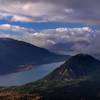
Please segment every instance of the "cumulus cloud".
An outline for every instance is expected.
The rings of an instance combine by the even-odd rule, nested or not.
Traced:
[[[1,25],[0,26],[0,37],[14,38],[15,39],[20,40],[24,37],[22,36],[27,36],[26,35],[27,34],[31,33],[29,34],[34,33],[34,29],[30,29],[23,27],[13,25],[7,24],[3,24]],[[23,40],[22,39],[22,41],[23,41]],[[24,35],[24,34],[25,34],[25,35]]]
[[[28,42],[37,46],[46,48],[54,52],[64,54],[82,53],[86,53],[94,55],[97,54],[95,55],[100,55],[100,31],[94,31],[90,28],[86,27],[81,27],[83,28],[64,28],[44,30],[40,32],[33,32],[30,34],[23,34],[23,38],[20,39],[27,42]],[[63,29],[65,30],[62,30]]]
[[[30,18],[23,16],[14,15],[13,17],[12,15],[11,21],[16,22],[32,22],[33,21],[32,18]]]
[[[1,24],[0,27],[1,30],[5,30],[16,31],[22,31],[22,33],[26,32],[30,33],[28,32],[34,32],[34,29],[30,29],[23,27],[13,25],[7,24]],[[16,35],[17,35],[17,34],[16,33]]]
[[[46,48],[50,50],[52,50],[56,52],[63,53],[70,51],[81,52],[83,52],[83,47],[88,49],[85,51],[88,52],[87,50],[89,50],[88,44],[90,46],[91,42],[92,44],[93,39],[95,39],[95,35],[97,36],[92,29],[88,27],[72,28],[61,28],[49,29],[38,31],[36,31],[36,30],[23,27],[11,25],[9,24],[3,24],[1,25],[0,26],[0,37],[8,37],[23,41],[30,43],[37,46]]]
[[[100,31],[95,30],[95,31],[89,27],[72,28],[62,28],[64,27],[52,29],[47,29],[39,31],[36,31],[36,30],[23,27],[7,24],[3,24],[1,25],[0,26],[0,37],[5,37],[12,38],[23,41],[27,42],[40,47],[46,48],[54,52],[59,53],[68,54],[70,52],[71,54],[76,53],[83,53],[96,54],[100,54],[100,45],[99,47],[100,39]]]

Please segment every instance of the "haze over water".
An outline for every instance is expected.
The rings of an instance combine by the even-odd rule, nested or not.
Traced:
[[[58,63],[44,64],[46,65],[37,66],[34,68],[28,71],[20,72],[6,75],[0,76],[0,86],[11,86],[20,85],[35,81],[40,79],[51,72],[62,64],[64,62],[56,62]]]

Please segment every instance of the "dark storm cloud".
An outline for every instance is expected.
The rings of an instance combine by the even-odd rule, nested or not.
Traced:
[[[91,7],[99,7],[100,1],[100,0],[42,0],[40,1],[50,2],[48,3],[53,3],[65,6],[77,9],[80,8],[85,9],[89,9]]]
[[[79,20],[87,21],[91,22],[100,23],[100,16],[99,18],[100,14],[100,10],[99,12],[100,6],[100,0],[44,0],[42,1],[48,2],[54,4],[58,6],[63,6],[61,7],[73,9],[75,12],[72,16],[71,15],[72,19]]]
[[[97,24],[100,23],[100,10],[99,12],[100,6],[100,0],[0,0],[0,5],[4,7],[3,9],[6,9],[7,7],[7,10],[12,9],[12,12],[22,13],[20,11],[21,8],[24,9],[24,13],[26,14],[27,13],[30,15],[34,15],[34,13],[39,12],[40,14],[38,14],[41,19],[49,21],[66,21],[79,22],[77,21],[81,22]],[[16,9],[14,8],[13,4],[14,5],[16,6]],[[41,15],[41,12],[42,12],[43,15]],[[13,7],[14,9],[14,11],[13,11]],[[37,7],[36,5],[37,3]],[[28,11],[27,9],[28,7]]]
[[[27,3],[32,2],[30,3],[36,2],[40,2],[42,0],[0,0],[0,3],[14,3],[18,2],[23,3]]]

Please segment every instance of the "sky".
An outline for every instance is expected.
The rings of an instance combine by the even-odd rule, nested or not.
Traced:
[[[30,43],[34,45],[48,49],[51,51],[62,54],[84,53],[100,55],[100,10],[99,12],[100,6],[100,0],[0,0],[0,37],[3,37],[12,38]]]

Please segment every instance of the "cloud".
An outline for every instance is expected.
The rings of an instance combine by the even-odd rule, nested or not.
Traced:
[[[100,43],[99,45],[100,41],[100,31],[94,30],[88,27],[72,28],[62,28],[64,27],[52,29],[47,29],[39,31],[36,31],[36,30],[23,27],[7,24],[3,24],[1,25],[0,26],[0,37],[7,37],[12,38],[23,41],[27,42],[40,47],[46,48],[54,52],[59,53],[68,54],[70,51],[71,55],[73,53],[81,53],[96,54],[100,54]]]
[[[17,16],[13,17],[13,21],[22,21],[26,20],[30,22],[30,21],[34,22],[35,21],[52,21],[75,22],[82,22],[96,24],[100,24],[100,17],[99,19],[100,13],[98,9],[100,9],[100,5],[99,7],[100,1],[98,0],[66,0],[0,0],[0,12],[4,13],[4,12],[9,14],[13,16],[15,15]]]
[[[9,0],[9,2],[6,2],[1,0],[2,2],[0,4],[1,4],[0,6],[0,10],[2,18],[4,18],[4,19],[10,16],[12,19],[10,20],[15,21],[16,21],[16,19],[19,21],[21,21],[21,18],[23,22],[23,19],[26,20],[26,18],[30,21],[28,22],[32,21],[30,22],[35,21],[46,21],[51,20],[48,18],[52,17],[53,11],[55,9],[56,10],[54,5],[49,4],[40,2],[32,2],[28,1],[30,2],[26,2],[16,1],[16,0],[13,2],[12,2]]]
[[[14,22],[30,22],[34,21],[30,18],[23,16],[14,15],[13,17],[12,15],[11,21]]]
[[[29,29],[24,27],[16,26],[8,24],[3,24],[1,25],[0,26],[0,32],[6,34],[8,34],[8,36],[13,37],[13,38],[27,42],[28,42],[37,46],[41,47],[50,48],[52,46],[61,43],[59,44],[64,44],[72,42],[78,42],[82,41],[91,42],[91,38],[93,34],[92,33],[93,30],[92,29],[88,27],[74,28],[63,28],[49,29],[38,31],[33,30],[35,29]]]
[[[100,0],[0,0],[0,20],[4,20],[8,23],[13,22],[48,22],[52,21],[69,22],[77,22],[89,24],[100,24],[100,11],[99,13],[100,5]],[[52,50],[58,51],[62,53],[69,51],[76,52],[84,52],[93,54],[94,53],[100,54],[99,42],[100,42],[99,37],[100,39],[100,31],[94,31],[92,28],[88,27],[82,27],[78,28],[75,26],[73,26],[77,28],[58,27],[60,28],[50,29],[46,29],[38,31],[37,31],[33,29],[22,27],[14,25],[7,24],[4,24],[0,25],[0,37],[9,37],[28,42],[37,46],[46,48]],[[83,49],[84,47],[84,51]]]
[[[41,46],[47,47],[47,46],[58,43],[62,43],[62,42],[64,43],[72,41],[74,42],[77,41],[87,41],[89,42],[91,38],[92,34],[92,29],[88,27],[74,28],[64,28],[48,29],[39,31],[35,31],[34,29],[25,28],[25,27],[16,26],[8,24],[4,24],[0,25],[0,32],[6,32],[1,30],[7,30],[7,33],[5,34],[12,34],[12,35],[14,34],[19,37],[19,35],[21,39],[36,45]]]
[[[58,5],[61,6],[63,7],[61,8],[67,8],[68,9],[69,8],[75,11],[74,15],[75,14],[74,16],[71,16],[77,19],[89,20],[92,21],[93,19],[96,20],[100,21],[98,20],[99,18],[100,13],[99,13],[98,9],[100,9],[100,5],[99,7],[100,1],[98,0],[91,0],[93,1],[89,0],[44,0],[45,2],[48,1],[50,3],[52,3],[58,6]]]
[[[86,47],[83,52],[91,54],[99,55],[98,54],[100,55],[100,31],[96,33],[94,34],[96,34],[92,41],[91,42],[91,43],[88,47],[87,45],[87,49]]]
[[[13,25],[7,24],[4,24],[0,25],[0,37],[4,37],[13,38],[19,40],[20,40],[24,41],[22,40],[25,35],[26,37],[26,33],[27,34],[31,33],[29,34],[34,33],[35,30],[34,29],[30,29],[23,27]]]
[[[7,24],[4,24],[0,25],[0,30],[5,30],[16,31],[29,32],[27,33],[31,32],[34,32],[34,29],[30,29],[23,27],[13,25]],[[16,33],[16,35],[17,35],[17,34]]]
[[[81,53],[96,54],[100,54],[100,49],[99,45],[100,41],[100,33],[99,31],[95,31],[88,27],[81,27],[79,28],[62,28],[50,29],[42,30],[39,32],[36,31],[31,33],[32,34],[23,34],[22,38],[20,39],[22,40],[30,43],[40,47],[46,48],[54,52],[58,53],[67,54],[72,53],[70,54],[77,53]]]
[[[72,53],[70,54],[77,53],[81,53],[96,54],[100,54],[100,45],[99,47],[100,39],[100,31],[95,30],[95,31],[89,27],[72,28],[63,28],[63,27],[52,29],[47,29],[39,31],[36,31],[36,30],[23,27],[7,24],[4,24],[0,25],[0,37],[5,37],[12,38],[23,41],[30,43],[37,46],[45,48],[57,53],[67,54]]]

